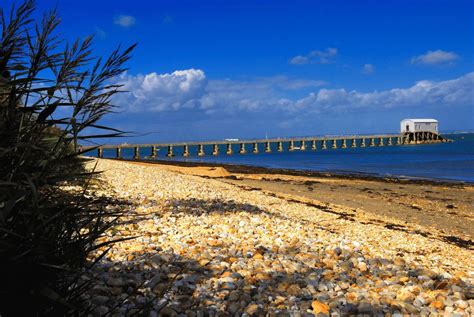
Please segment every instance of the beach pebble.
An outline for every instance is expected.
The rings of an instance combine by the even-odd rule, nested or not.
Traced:
[[[414,315],[455,315],[466,316],[473,313],[474,307],[470,258],[472,251],[454,246],[440,238],[415,234],[413,227],[406,231],[387,228],[359,209],[356,214],[343,206],[310,202],[304,203],[250,188],[243,188],[217,180],[181,174],[164,169],[116,161],[99,160],[99,169],[106,171],[100,175],[102,187],[92,194],[117,199],[118,203],[110,203],[109,209],[125,211],[125,216],[107,233],[107,237],[120,238],[135,236],[139,238],[119,242],[85,275],[94,285],[84,299],[89,305],[94,316],[104,315],[119,306],[111,315],[139,314],[140,310],[150,306],[149,316],[250,316],[271,315],[311,316],[382,315],[390,312],[393,316]],[[407,206],[417,209],[417,202],[407,202]],[[404,229],[406,224],[390,222]]]

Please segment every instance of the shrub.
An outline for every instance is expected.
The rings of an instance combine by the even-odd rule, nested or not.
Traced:
[[[33,315],[74,313],[81,309],[79,298],[88,286],[80,283],[79,275],[92,251],[114,241],[97,243],[118,215],[107,211],[100,202],[85,195],[93,173],[84,169],[85,160],[77,150],[78,144],[101,137],[119,137],[122,132],[99,124],[99,120],[105,115],[113,111],[112,97],[120,91],[120,86],[111,84],[113,78],[126,70],[123,66],[129,58],[134,45],[123,50],[119,47],[106,59],[96,58],[92,55],[92,36],[68,44],[55,34],[60,21],[55,10],[45,14],[37,23],[31,18],[35,7],[34,1],[27,1],[17,7],[12,7],[9,15],[0,10],[1,25],[0,54],[0,260],[0,315]],[[73,184],[76,190],[65,190],[63,184]]]

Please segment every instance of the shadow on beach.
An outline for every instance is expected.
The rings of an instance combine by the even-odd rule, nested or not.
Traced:
[[[127,261],[101,261],[91,277],[97,282],[89,300],[96,315],[103,313],[109,315],[176,316],[182,314],[189,316],[233,316],[237,314],[283,316],[294,314],[309,316],[318,313],[336,312],[344,316],[360,314],[377,315],[399,312],[412,314],[429,313],[438,313],[444,309],[444,299],[456,292],[464,301],[472,287],[459,278],[448,274],[440,275],[424,267],[405,262],[403,253],[399,253],[395,259],[366,258],[363,251],[354,245],[335,246],[310,252],[300,241],[291,241],[280,246],[244,243],[223,237],[228,233],[209,234],[213,242],[202,236],[188,241],[181,241],[189,246],[179,251],[171,249],[164,250],[157,244],[144,244],[141,251],[127,252]],[[298,220],[269,212],[251,204],[243,204],[233,201],[187,199],[170,201],[167,210],[179,222],[181,217],[194,217],[198,219],[204,216],[239,214],[243,217],[258,215],[290,221]],[[140,217],[132,217],[124,223],[140,226],[141,221],[163,216],[157,213],[151,213]]]

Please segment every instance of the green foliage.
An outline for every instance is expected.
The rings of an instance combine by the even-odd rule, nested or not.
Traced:
[[[134,46],[124,49],[118,48],[106,59],[92,57],[92,36],[68,44],[55,34],[60,21],[55,10],[44,14],[41,21],[35,22],[31,17],[35,6],[33,1],[27,1],[17,7],[12,7],[8,15],[0,11],[1,38],[0,43],[0,299],[0,315],[34,315],[74,313],[81,308],[79,298],[88,285],[80,283],[79,274],[92,250],[105,246],[96,242],[112,224],[118,215],[107,211],[102,202],[85,195],[94,174],[83,169],[85,160],[77,150],[79,144],[101,136],[112,137],[120,136],[123,132],[97,124],[103,116],[113,111],[112,96],[120,91],[120,86],[111,84],[113,78],[126,70],[123,65],[129,58]],[[75,189],[66,190],[64,184],[73,185]]]

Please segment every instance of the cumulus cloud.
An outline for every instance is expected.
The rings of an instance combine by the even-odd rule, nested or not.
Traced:
[[[456,79],[436,82],[426,80],[417,82],[412,87],[368,92],[350,91],[343,88],[335,89],[321,88],[323,81],[291,78],[279,76],[239,80],[208,80],[201,69],[188,69],[165,74],[152,73],[145,75],[124,75],[118,81],[128,93],[123,93],[114,100],[116,104],[127,110],[136,112],[155,111],[176,111],[193,109],[206,113],[238,113],[244,112],[285,113],[293,113],[304,110],[304,113],[321,113],[346,112],[373,109],[380,110],[397,107],[464,106],[474,104],[474,71]]]
[[[328,64],[333,62],[335,57],[337,56],[338,52],[337,48],[327,48],[323,51],[317,50],[312,51],[305,55],[299,55],[294,57],[289,60],[290,64],[297,65],[302,65],[311,63]]]
[[[136,19],[134,16],[126,15],[120,15],[114,18],[114,23],[123,27],[128,27],[132,26],[136,23]]]
[[[431,106],[449,106],[472,105],[474,102],[474,92],[472,88],[474,85],[474,71],[456,79],[438,82],[428,81],[420,81],[411,87],[407,88],[396,88],[391,90],[368,92],[348,91],[344,89],[322,89],[317,93],[312,93],[307,96],[295,102],[294,109],[301,109],[312,110],[316,112],[333,111],[337,112],[361,109],[378,109],[398,107]]]
[[[194,69],[190,69],[164,74],[150,73],[146,75],[141,75],[131,76],[126,74],[119,78],[118,83],[122,84],[126,93],[119,94],[116,101],[117,104],[132,111],[156,111],[177,110],[184,108],[196,107],[204,94],[204,90],[207,84],[207,80],[203,71]]]
[[[460,57],[454,52],[449,52],[441,50],[436,50],[434,51],[429,51],[426,53],[418,56],[412,57],[411,62],[413,64],[437,65],[443,65],[447,64],[452,63]]]
[[[365,74],[371,74],[375,72],[375,66],[372,64],[364,64],[362,68],[362,73]]]
[[[122,85],[126,93],[119,94],[115,101],[117,105],[134,112],[149,111],[174,111],[186,108],[200,109],[207,112],[246,110],[256,110],[272,106],[279,106],[288,103],[284,97],[287,92],[316,88],[326,84],[324,81],[308,79],[295,79],[284,76],[278,76],[236,80],[216,80],[208,81],[203,71],[198,69],[188,69],[165,74],[150,73],[146,75],[139,75],[133,76],[126,74],[119,78],[117,83]]]
[[[309,59],[310,60],[307,56],[303,56],[299,55],[290,59],[290,64],[297,65],[303,65],[309,63]]]

